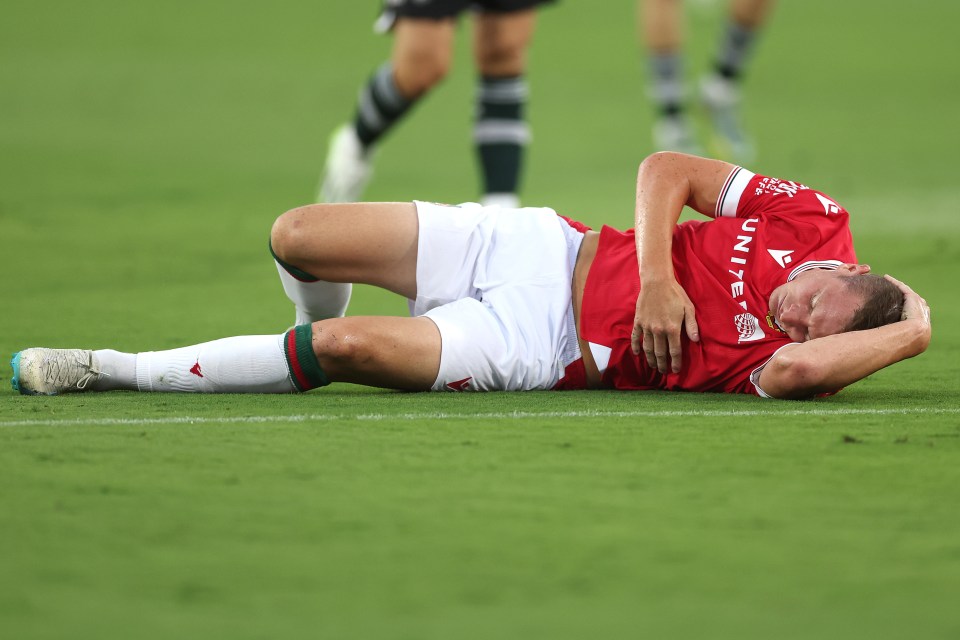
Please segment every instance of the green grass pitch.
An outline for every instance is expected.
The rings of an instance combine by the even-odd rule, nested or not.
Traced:
[[[936,331],[928,353],[870,377],[831,399],[801,404],[724,396],[651,393],[403,394],[343,385],[299,396],[208,397],[122,393],[27,399],[11,392],[9,367],[0,371],[0,636],[7,638],[957,638],[960,630],[960,302],[960,228],[956,146],[960,138],[955,3],[939,0],[895,7],[861,0],[812,0],[778,5],[746,77],[745,113],[761,153],[752,169],[821,188],[852,210],[860,259],[911,284],[930,302]],[[160,350],[229,335],[280,332],[293,319],[265,246],[275,216],[312,199],[330,130],[350,116],[359,83],[389,52],[389,40],[370,33],[376,3],[335,0],[271,3],[35,3],[12,0],[0,22],[0,234],[3,250],[0,355],[33,346]],[[649,150],[650,109],[645,99],[632,0],[565,1],[542,13],[530,61],[532,143],[523,197],[589,223],[630,224],[636,165]],[[472,82],[467,25],[462,25],[453,72],[381,148],[369,199],[463,201],[478,197],[470,138]],[[690,78],[705,69],[722,19],[721,1],[688,2]],[[361,286],[351,313],[404,313],[405,303]]]

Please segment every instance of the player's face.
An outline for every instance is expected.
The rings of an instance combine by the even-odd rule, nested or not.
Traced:
[[[778,325],[797,343],[840,333],[848,326],[861,303],[857,296],[849,292],[843,280],[848,274],[840,271],[812,270],[801,274],[794,280],[775,289],[770,297],[770,311]]]

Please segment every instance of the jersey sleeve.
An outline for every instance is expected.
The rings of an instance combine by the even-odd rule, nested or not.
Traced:
[[[808,215],[846,220],[849,214],[842,206],[822,193],[797,182],[756,174],[741,167],[735,167],[728,176],[721,190],[716,206],[714,217],[738,217],[742,218],[765,214],[795,217]]]
[[[561,214],[557,214],[559,218],[566,222],[566,224],[575,230],[581,233],[585,233],[592,230],[592,228],[585,224],[579,221],[573,219],[567,216]]]

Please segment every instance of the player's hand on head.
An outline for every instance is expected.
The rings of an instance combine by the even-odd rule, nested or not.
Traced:
[[[884,275],[886,279],[898,287],[904,296],[903,307],[901,318],[901,323],[908,324],[915,330],[907,334],[906,343],[909,352],[907,357],[911,357],[925,351],[929,345],[932,335],[930,308],[925,300],[904,283],[889,275]]]
[[[909,320],[913,319],[920,320],[929,325],[930,323],[930,309],[925,299],[920,296],[910,287],[903,282],[887,274],[883,277],[894,284],[904,295],[904,302],[901,320]]]
[[[689,339],[695,342],[700,341],[694,306],[683,289],[676,280],[671,279],[663,282],[645,282],[638,297],[633,330],[631,338],[631,346],[634,354],[645,358],[649,366],[665,374],[671,372],[678,373],[682,366],[682,349],[681,332],[685,330]]]

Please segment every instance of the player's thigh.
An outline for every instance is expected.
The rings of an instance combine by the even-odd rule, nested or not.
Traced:
[[[346,382],[388,388],[411,390],[429,390],[437,379],[441,355],[441,336],[436,324],[428,318],[381,317],[357,316],[320,321],[313,324],[313,344],[318,360],[331,381]]]
[[[394,40],[391,61],[393,65],[394,79],[402,95],[406,98],[410,99],[420,96],[442,80],[449,71],[452,63],[456,22],[456,18],[445,18],[437,19],[400,17],[393,28]]]
[[[512,12],[482,12],[476,15],[474,22],[473,42],[475,59],[478,69],[482,75],[493,76],[505,76],[522,74],[526,70],[527,51],[535,30],[536,22],[536,12],[533,8]]]
[[[291,210],[280,216],[274,224],[271,235],[271,245],[274,252],[282,261],[319,279],[334,282],[364,283],[382,287],[409,298],[416,298],[416,276],[419,224],[414,203],[344,203],[340,204],[314,204]]]

